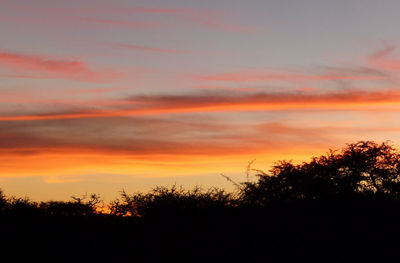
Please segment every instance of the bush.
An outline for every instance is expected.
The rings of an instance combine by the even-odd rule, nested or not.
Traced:
[[[202,191],[201,187],[196,187],[192,190],[184,190],[182,187],[178,189],[175,185],[170,188],[166,187],[157,187],[147,194],[139,193],[129,195],[123,190],[121,194],[121,199],[117,199],[110,204],[110,208],[111,214],[121,216],[129,216],[142,217],[147,215],[180,213],[184,212],[187,213],[196,209],[213,209],[215,210],[234,205],[238,202],[231,193],[228,193],[224,190],[216,188],[211,188],[206,191]]]
[[[367,198],[398,200],[400,191],[400,155],[398,151],[386,143],[378,144],[368,141],[362,141],[354,144],[349,144],[340,152],[332,151],[319,157],[315,157],[309,162],[305,162],[296,165],[291,162],[282,161],[275,164],[269,173],[257,170],[258,182],[243,182],[242,197],[244,202],[259,205],[264,205],[272,201],[309,200],[345,200]]]

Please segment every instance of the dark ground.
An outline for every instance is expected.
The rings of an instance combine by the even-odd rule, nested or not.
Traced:
[[[218,262],[369,262],[396,262],[400,261],[399,248],[399,234],[400,204],[368,202],[352,203],[303,203],[281,204],[267,208],[229,208],[216,210],[179,211],[182,213],[161,213],[144,218],[121,217],[109,215],[65,216],[16,213],[8,212],[0,216],[0,234],[2,241],[2,262],[31,262],[36,259],[42,262]]]

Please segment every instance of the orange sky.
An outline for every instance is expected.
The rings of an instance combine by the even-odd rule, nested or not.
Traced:
[[[255,158],[254,168],[268,170],[274,162],[281,160],[306,161],[312,157],[360,140],[390,141],[395,145],[399,145],[400,117],[400,54],[396,48],[400,42],[392,28],[400,20],[395,8],[389,8],[368,0],[361,4],[355,1],[310,4],[306,1],[295,1],[288,7],[281,1],[195,1],[191,0],[113,1],[54,1],[0,1],[0,135],[0,187],[9,195],[28,196],[36,200],[69,199],[72,194],[99,193],[107,202],[117,196],[119,190],[146,191],[157,185],[181,184],[187,187],[197,185],[233,188],[221,173],[239,182],[246,180],[246,165]],[[349,12],[362,8],[364,13]]]

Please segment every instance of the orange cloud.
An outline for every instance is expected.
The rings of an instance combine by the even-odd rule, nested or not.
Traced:
[[[223,119],[174,117],[168,118],[141,117],[76,119],[40,120],[33,122],[10,121],[0,122],[0,150],[3,154],[24,156],[45,153],[57,154],[62,153],[98,153],[114,155],[151,155],[155,154],[178,155],[212,155],[219,156],[257,153],[265,151],[265,145],[279,149],[292,147],[293,140],[280,139],[282,135],[290,133],[299,136],[296,140],[299,144],[303,143],[304,137],[314,129],[297,128],[278,123],[249,124],[245,125],[226,123]],[[313,139],[327,132],[316,129],[312,135]]]
[[[309,92],[287,93],[269,93],[243,94],[228,96],[220,93],[200,95],[162,96],[135,96],[115,102],[118,108],[112,109],[83,109],[66,112],[43,113],[27,115],[7,116],[0,116],[0,121],[70,119],[118,117],[125,116],[131,116],[154,115],[176,113],[217,112],[260,111],[310,110],[366,110],[370,109],[379,110],[399,110],[400,96],[400,92],[396,91],[371,91],[371,92],[355,90],[350,91],[318,93],[310,94]]]
[[[400,129],[400,126],[380,127],[370,126],[366,123],[356,125],[344,124],[318,125],[298,126],[289,125],[279,122],[271,122],[269,123],[263,123],[254,126],[254,129],[264,134],[269,134],[279,138],[283,136],[296,136],[305,141],[307,140],[314,141],[318,139],[322,139],[325,141],[335,138],[332,143],[338,142],[338,137],[341,139],[347,136],[351,136],[355,138],[354,140],[361,136],[373,136],[379,134],[399,133]]]
[[[400,126],[389,126],[385,125],[378,127],[365,123],[360,128],[360,123],[356,124],[346,123],[338,125],[328,122],[321,125],[314,124],[306,126],[301,124],[291,125],[284,122],[265,122],[242,125],[225,123],[221,120],[208,121],[199,119],[193,121],[183,118],[173,120],[156,118],[138,117],[134,118],[115,118],[57,120],[50,120],[31,122],[0,122],[0,150],[2,154],[24,156],[44,153],[61,154],[78,152],[88,154],[97,153],[115,155],[124,155],[141,156],[158,154],[159,155],[236,155],[244,153],[251,153],[266,152],[265,145],[277,149],[290,148],[295,144],[299,146],[317,142],[339,141],[345,137],[351,136],[355,137],[373,134],[399,133]]]
[[[30,123],[24,122],[12,122],[0,123],[0,171],[4,177],[27,176],[37,175],[44,176],[56,176],[62,174],[82,174],[113,173],[146,176],[159,176],[213,173],[244,171],[247,161],[259,156],[271,161],[282,157],[284,153],[289,151],[294,156],[304,156],[305,152],[304,147],[307,143],[308,149],[314,149],[319,146],[311,142],[300,142],[293,148],[293,141],[282,140],[266,136],[254,138],[249,134],[260,131],[251,126],[247,127],[232,126],[217,122],[211,123],[204,121],[189,122],[182,120],[174,121],[140,118],[124,118],[116,119],[107,119],[75,120],[61,120],[43,121]]]
[[[120,74],[111,70],[107,70],[100,72],[92,71],[85,62],[77,60],[62,60],[54,59],[42,56],[19,53],[5,52],[0,52],[0,67],[7,71],[11,71],[13,73],[7,74],[16,77],[26,77],[49,78],[58,78],[78,81],[97,82],[109,81],[120,76]]]
[[[163,118],[146,117],[43,120],[31,122],[19,121],[0,122],[0,171],[2,178],[32,176],[46,177],[47,182],[70,182],[83,180],[80,175],[97,180],[99,175],[108,174],[110,182],[115,182],[114,174],[120,174],[132,177],[152,177],[198,175],[212,175],[218,177],[221,172],[227,175],[242,173],[245,181],[245,168],[248,161],[257,158],[256,168],[268,169],[273,162],[287,158],[302,162],[313,155],[323,154],[329,147],[337,147],[341,144],[366,136],[370,139],[379,134],[397,133],[400,129],[392,124],[388,130],[380,122],[378,128],[374,122],[366,123],[362,126],[351,122],[338,125],[336,121],[330,122],[329,118],[323,123],[310,123],[304,119],[304,125],[289,123],[285,120],[269,122],[247,120],[248,125],[226,122],[225,118],[210,118],[175,116],[171,117],[163,116]]]

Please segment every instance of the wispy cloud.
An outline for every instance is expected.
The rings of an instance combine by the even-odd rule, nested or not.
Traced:
[[[220,91],[224,91],[222,90],[237,92],[242,92],[257,91],[257,88],[245,87],[236,87],[218,86],[197,86],[194,88],[199,89],[209,90]]]
[[[118,20],[109,19],[95,18],[87,18],[81,17],[83,18],[77,18],[81,21],[88,23],[100,24],[117,27],[123,27],[137,29],[155,29],[164,28],[168,27],[168,26],[162,23],[152,22],[134,21]]]
[[[252,33],[256,31],[255,26],[242,25],[232,21],[231,16],[228,11],[215,10],[211,9],[181,8],[150,7],[132,6],[121,6],[115,5],[111,6],[107,6],[72,8],[32,7],[9,4],[8,8],[17,10],[25,14],[25,16],[20,15],[10,16],[4,21],[13,22],[25,22],[30,21],[35,22],[45,22],[46,19],[42,20],[43,16],[53,19],[58,23],[60,19],[73,21],[77,19],[85,22],[102,24],[112,26],[129,27],[133,28],[152,29],[171,27],[174,25],[167,20],[160,22],[156,21],[153,17],[164,18],[172,18],[179,22],[181,26],[190,24],[216,31],[229,32]],[[127,20],[122,18],[131,18],[131,15],[140,16],[140,21]],[[111,19],[110,14],[112,18],[116,16],[123,17],[120,19]]]
[[[21,155],[43,153],[72,152],[91,152],[115,154],[201,154],[224,154],[225,148],[231,148],[232,152],[238,152],[232,143],[227,143],[219,138],[219,143],[215,143],[214,134],[229,134],[229,125],[199,121],[189,121],[148,118],[122,118],[104,119],[100,118],[87,120],[74,119],[70,120],[45,120],[33,123],[17,122],[6,122],[0,123],[0,152]],[[196,137],[190,134],[196,130]]]
[[[116,43],[110,43],[109,45],[112,47],[120,48],[130,50],[141,52],[151,53],[155,53],[174,54],[187,54],[192,53],[192,51],[186,50],[170,49],[164,48],[160,48],[147,46],[130,44]]]
[[[329,73],[319,74],[307,74],[292,72],[277,72],[262,70],[245,70],[245,71],[226,73],[220,73],[208,75],[199,75],[195,76],[195,79],[202,81],[229,82],[245,83],[258,82],[283,81],[289,82],[310,81],[318,81],[341,80],[380,80],[385,78],[380,74],[360,74],[338,73],[333,71]]]
[[[377,111],[382,110],[400,110],[399,106],[400,100],[400,92],[391,90],[385,91],[376,91],[346,90],[347,91],[317,93],[303,92],[277,93],[236,94],[228,96],[219,92],[196,95],[179,95],[174,96],[170,95],[148,96],[134,96],[116,101],[114,110],[111,103],[107,109],[93,109],[94,104],[91,109],[86,109],[82,107],[78,110],[73,110],[65,112],[40,113],[28,115],[0,116],[0,121],[25,120],[39,120],[93,118],[106,118],[126,116],[133,116],[188,113],[223,112],[269,111],[306,110],[325,110],[323,111],[364,110],[373,109]]]
[[[0,72],[1,75],[6,76],[26,78],[32,77],[33,78],[54,78],[90,82],[101,82],[113,80],[120,77],[120,73],[112,70],[95,71],[90,69],[88,65],[83,61],[79,60],[61,59],[56,59],[40,55],[34,55],[25,53],[0,51],[0,69],[3,69],[3,72]]]
[[[396,50],[396,46],[390,46],[376,52],[375,53],[368,57],[368,62],[373,66],[380,69],[392,71],[400,71],[400,59],[394,58],[394,51]]]
[[[210,156],[220,156],[265,153],[266,152],[277,152],[283,149],[293,149],[293,144],[297,147],[303,147],[310,143],[326,145],[335,142],[343,142],[350,137],[355,138],[380,134],[396,133],[400,132],[400,126],[378,127],[365,122],[362,127],[355,125],[339,125],[328,122],[322,125],[308,125],[290,124],[281,121],[256,123],[245,125],[226,123],[221,119],[213,118],[207,120],[182,118],[131,117],[129,118],[110,118],[55,120],[42,120],[34,122],[0,122],[0,152],[5,156],[22,156],[44,154],[100,154],[113,156],[150,156],[155,155]]]

